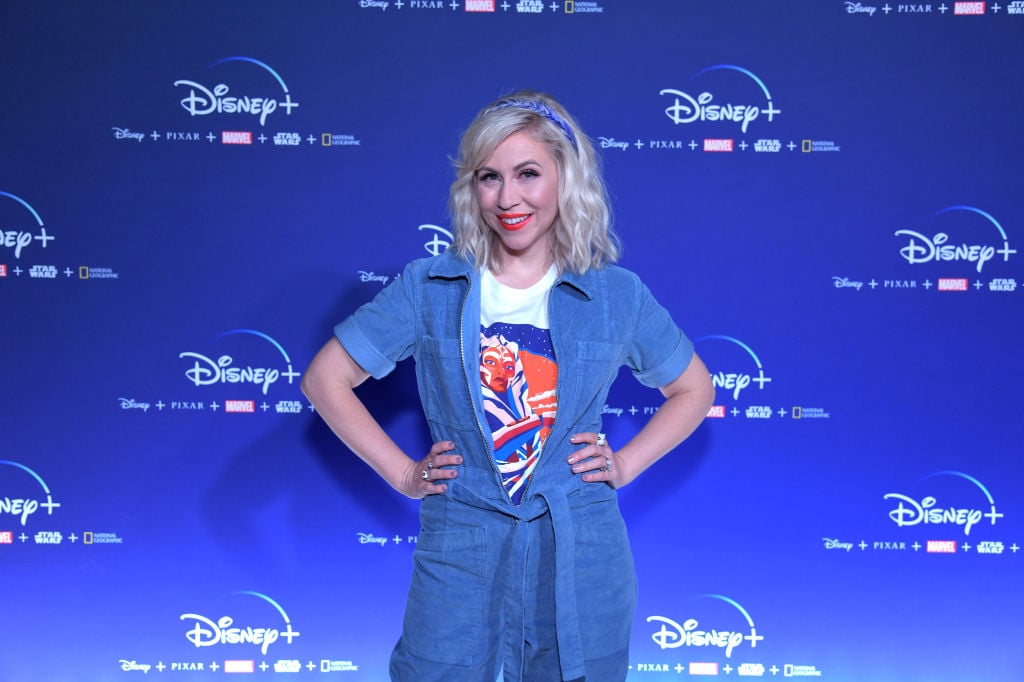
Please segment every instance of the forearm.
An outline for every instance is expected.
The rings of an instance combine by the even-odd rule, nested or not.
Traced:
[[[616,451],[617,460],[623,468],[621,485],[629,483],[666,454],[683,442],[696,428],[706,415],[709,405],[680,396],[666,400],[636,436]]]
[[[708,373],[701,360],[695,356],[691,365],[677,381],[662,389],[667,398],[635,437],[616,451],[616,459],[623,470],[619,472],[618,481],[619,486],[630,482],[691,435],[704,419],[713,403],[715,392]]]
[[[331,341],[314,358],[302,379],[302,390],[335,435],[354,453],[370,466],[390,485],[408,496],[408,482],[416,463],[404,453],[378,423],[355,392],[355,388],[367,377],[366,373],[355,363],[339,343]]]
[[[328,425],[334,434],[355,454],[366,463],[391,486],[403,494],[407,494],[403,487],[415,462],[403,452],[373,417],[352,389],[333,390],[326,395],[308,392],[307,396],[321,417]]]

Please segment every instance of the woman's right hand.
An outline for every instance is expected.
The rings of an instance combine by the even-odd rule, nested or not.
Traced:
[[[463,463],[462,456],[451,452],[456,445],[451,441],[441,441],[433,444],[427,456],[414,464],[407,474],[403,493],[414,499],[420,499],[432,494],[440,494],[448,491],[445,481],[456,478],[459,472],[453,468],[442,468]]]

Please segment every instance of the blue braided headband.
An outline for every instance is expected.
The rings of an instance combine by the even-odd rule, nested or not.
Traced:
[[[565,119],[548,106],[540,102],[516,99],[508,99],[500,101],[489,109],[489,111],[510,107],[515,107],[525,109],[536,113],[546,118],[557,125],[564,133],[574,148],[578,150],[576,137],[571,127]]]

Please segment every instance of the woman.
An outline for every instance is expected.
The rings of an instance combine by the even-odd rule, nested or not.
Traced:
[[[628,647],[635,606],[635,573],[616,492],[686,438],[704,418],[715,396],[709,375],[690,342],[634,274],[612,264],[619,255],[594,148],[564,108],[546,94],[520,90],[482,109],[462,139],[450,201],[455,238],[448,253],[410,263],[400,278],[335,328],[335,335],[315,357],[303,379],[303,391],[340,439],[398,491],[421,499],[421,525],[402,635],[391,658],[391,678],[410,681],[503,680],[623,680],[628,667]],[[409,355],[415,356],[419,391],[434,443],[425,457],[411,458],[383,431],[353,390],[369,376],[382,377]],[[638,380],[663,392],[665,402],[631,441],[615,451],[600,432],[602,408],[620,365],[629,364]]]

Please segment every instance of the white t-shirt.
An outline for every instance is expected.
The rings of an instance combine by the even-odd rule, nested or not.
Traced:
[[[557,413],[557,369],[550,337],[548,306],[550,291],[557,277],[557,270],[553,266],[538,282],[525,289],[517,289],[501,284],[487,269],[482,273],[480,375],[487,420],[492,432],[496,462],[505,488],[514,504],[519,504],[532,474],[538,464],[542,449]]]

